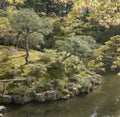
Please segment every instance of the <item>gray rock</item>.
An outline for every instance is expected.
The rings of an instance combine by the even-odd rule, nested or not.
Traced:
[[[72,96],[76,95],[80,93],[79,87],[75,86],[77,85],[73,83],[70,83],[67,87],[67,88],[69,91],[71,95]]]
[[[120,72],[116,75],[119,77],[120,77]]]
[[[30,97],[23,97],[22,104],[25,104],[30,102],[34,100],[34,98]]]
[[[93,91],[94,88],[91,84],[91,86],[83,87],[81,89],[81,93],[89,93]]]
[[[77,87],[73,85],[74,86],[70,86],[69,85],[68,90],[76,93],[79,91]]]
[[[1,105],[0,108],[0,112],[3,113],[7,110],[6,107]]]
[[[57,97],[56,99],[57,95],[55,91],[47,91],[45,94],[46,101],[47,100],[53,100],[57,99]]]
[[[66,99],[70,98],[70,94],[66,94],[68,95],[61,97],[62,99]]]
[[[38,93],[36,94],[35,95],[35,101],[42,102],[46,101],[45,100],[45,93]]]
[[[0,97],[0,102],[6,104],[8,104],[12,102],[12,96],[8,95],[5,95]]]
[[[74,90],[75,94],[78,94],[79,93],[79,89],[77,87],[73,87],[73,92]]]
[[[0,113],[0,117],[3,117],[3,114]]]
[[[30,97],[25,97],[18,95],[14,95],[13,97],[13,101],[17,104],[25,104],[30,102],[34,100],[34,98]]]

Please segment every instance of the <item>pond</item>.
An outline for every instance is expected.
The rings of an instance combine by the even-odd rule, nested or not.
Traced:
[[[6,114],[6,117],[120,117],[120,79],[113,75],[107,75],[103,77],[104,81],[103,85],[100,86],[91,93],[87,95],[85,95],[74,97],[65,101],[61,101],[49,102],[40,104],[32,103],[20,106],[10,105],[7,106],[8,110]]]

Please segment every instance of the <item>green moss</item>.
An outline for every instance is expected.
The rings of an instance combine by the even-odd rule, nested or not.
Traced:
[[[30,56],[29,60],[32,61],[32,62],[27,65],[25,65],[25,59],[24,61],[25,56],[25,52],[24,49],[19,49],[18,48],[17,53],[13,54],[10,55],[8,60],[6,61],[7,62],[3,61],[3,56],[4,56],[2,51],[4,48],[9,51],[11,47],[4,46],[0,46],[0,62],[1,60],[0,69],[0,79],[28,79],[23,81],[17,82],[13,82],[13,81],[5,83],[6,85],[6,89],[3,93],[1,89],[0,95],[4,94],[8,94],[26,96],[34,95],[36,93],[44,92],[50,90],[54,90],[59,94],[62,96],[64,96],[68,94],[72,96],[74,95],[74,93],[69,91],[67,92],[65,92],[69,83],[73,83],[77,86],[76,87],[82,88],[81,87],[84,80],[86,83],[86,79],[91,77],[93,75],[88,73],[87,74],[87,70],[84,65],[79,59],[77,56],[72,56],[67,59],[64,61],[62,61],[65,55],[65,52],[56,52],[56,50],[45,50],[45,52],[40,52],[31,50],[30,52]]]

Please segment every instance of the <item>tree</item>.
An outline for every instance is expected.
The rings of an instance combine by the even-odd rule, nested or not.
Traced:
[[[29,62],[28,60],[29,54],[29,38],[31,34],[36,33],[36,34],[41,36],[41,34],[44,35],[46,35],[50,33],[51,31],[52,33],[52,22],[51,24],[50,19],[44,18],[40,18],[34,11],[27,9],[24,9],[20,10],[15,10],[9,17],[10,21],[12,25],[17,31],[17,32],[21,32],[24,33],[24,38],[26,53],[26,58],[25,56],[26,64],[30,63]],[[35,38],[33,39],[37,39],[39,38]]]
[[[9,45],[12,43],[14,44],[17,33],[13,27],[11,25],[7,16],[7,14],[4,10],[0,10],[0,44]]]
[[[74,16],[79,16],[87,14],[85,13],[90,13],[90,14],[87,19],[89,20],[93,19],[91,20],[95,20],[98,21],[100,25],[108,27],[110,25],[119,25],[120,23],[120,17],[119,19],[120,15],[119,13],[120,1],[118,0],[83,0],[85,1],[81,0],[76,0],[74,3],[73,8],[70,14],[69,15],[71,18],[74,14]],[[85,11],[87,10],[88,12]]]
[[[119,35],[112,37],[110,40],[105,43],[105,45],[101,46],[97,51],[97,58],[96,62],[98,63],[102,62],[104,64],[100,67],[104,67],[106,71],[109,71],[114,70],[116,72],[120,71],[120,35]]]
[[[83,57],[87,57],[92,55],[90,54],[92,54],[95,43],[95,41],[92,37],[88,36],[74,36],[76,37],[72,37],[64,41],[60,40],[56,41],[56,43],[55,47],[56,47],[58,51],[65,51],[66,53],[65,58],[64,56],[63,61],[70,57],[70,56],[74,55],[82,58]]]
[[[119,35],[120,29],[120,12],[119,14],[120,1],[118,0],[76,0],[74,3],[72,10],[71,10],[66,18],[66,24],[65,29],[70,28],[69,33],[71,30],[72,34],[73,32],[78,35],[84,34],[82,35],[89,35],[94,37],[98,42],[102,42],[103,43],[109,39],[113,36],[115,35]]]
[[[61,16],[63,16],[64,14],[64,16],[69,12],[72,5],[72,2],[69,2],[65,0],[26,0],[24,6],[25,4],[25,7],[29,8],[33,8],[35,11],[36,12],[39,14],[39,13],[44,12],[47,14],[52,15],[54,14],[55,16],[55,14]]]

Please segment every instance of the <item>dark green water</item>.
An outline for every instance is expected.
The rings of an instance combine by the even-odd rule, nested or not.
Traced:
[[[72,98],[66,101],[59,101],[47,103],[39,104],[29,104],[22,106],[7,106],[8,110],[7,114],[6,112],[6,117],[120,117],[120,78],[115,77],[117,76],[108,75],[103,78],[104,80],[105,78],[103,85],[94,90],[94,91],[86,96],[80,96]]]

